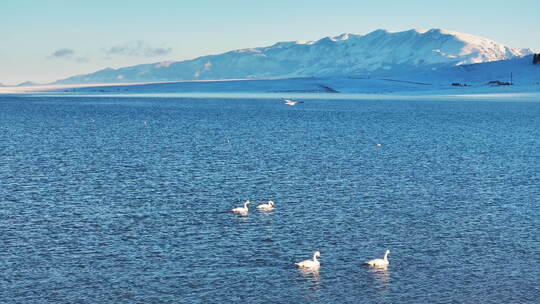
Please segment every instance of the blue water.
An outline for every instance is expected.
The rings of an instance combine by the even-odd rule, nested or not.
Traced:
[[[540,101],[527,102],[476,100],[429,101],[399,100],[333,100],[315,99],[291,108],[274,99],[260,99],[0,96],[0,303],[539,303],[540,291]],[[247,199],[258,203],[271,199],[277,203],[275,211],[265,214],[252,209],[246,218],[226,212]],[[316,249],[322,252],[320,273],[300,272],[293,263],[309,258]],[[390,248],[390,267],[385,271],[373,271],[360,265],[365,260],[381,256]]]

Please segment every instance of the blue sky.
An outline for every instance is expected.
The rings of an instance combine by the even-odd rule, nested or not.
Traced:
[[[486,37],[513,47],[528,47],[540,51],[540,36],[537,31],[540,27],[540,0],[503,1],[499,0],[454,0],[450,1],[420,0],[397,1],[379,0],[375,1],[347,0],[275,0],[271,1],[243,0],[156,0],[152,1],[104,0],[3,0],[0,4],[0,83],[13,84],[25,81],[48,82],[77,74],[88,73],[108,67],[117,67],[168,60],[182,60],[210,54],[215,54],[234,49],[270,45],[278,41],[313,40],[346,32],[364,34],[380,28],[396,31],[418,28],[444,28]]]

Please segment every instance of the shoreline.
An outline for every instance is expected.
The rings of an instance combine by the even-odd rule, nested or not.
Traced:
[[[135,83],[107,83],[44,85],[13,87],[0,87],[0,96],[15,95],[46,96],[55,96],[134,97],[180,97],[203,98],[209,97],[220,98],[247,98],[256,97],[279,98],[284,97],[310,99],[397,99],[419,99],[428,98],[445,99],[536,98],[540,99],[540,85],[536,84],[507,86],[494,86],[480,85],[465,87],[451,87],[440,85],[429,86],[431,87],[410,85],[402,86],[389,84],[383,80],[375,79],[370,80],[343,78],[292,78],[288,79],[242,79],[187,81],[153,82]],[[336,88],[335,92],[328,92],[326,88]]]

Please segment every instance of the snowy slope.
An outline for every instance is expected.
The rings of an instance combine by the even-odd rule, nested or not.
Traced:
[[[109,68],[91,74],[74,76],[55,83],[135,82],[220,79],[261,78],[348,76],[355,75],[390,75],[408,72],[430,70],[453,66],[501,60],[532,54],[531,49],[515,49],[497,43],[491,40],[467,34],[438,29],[430,30],[412,30],[401,32],[391,32],[383,30],[377,30],[366,35],[344,34],[334,37],[327,37],[317,41],[303,42],[280,42],[268,47],[237,50],[218,55],[205,56],[185,61],[146,64],[116,69]]]
[[[476,86],[486,85],[490,81],[512,82],[518,86],[537,85],[540,81],[540,65],[536,65],[532,64],[532,55],[521,57],[517,57],[506,60],[494,61],[475,64],[466,64],[457,66],[441,68],[435,71],[427,71],[419,73],[406,73],[393,75],[391,79],[428,83],[432,85],[439,85],[443,86],[448,85],[454,82]]]

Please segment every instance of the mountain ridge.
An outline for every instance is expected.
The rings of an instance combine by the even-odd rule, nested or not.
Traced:
[[[364,35],[346,33],[313,41],[286,41],[263,47],[239,49],[219,54],[203,56],[183,61],[168,61],[137,65],[115,69],[109,68],[92,73],[74,76],[54,82],[58,84],[79,83],[142,82],[155,81],[240,79],[239,78],[255,79],[264,78],[368,75],[389,75],[398,73],[434,70],[445,67],[503,60],[533,54],[533,50],[513,48],[498,43],[489,39],[444,29],[414,29],[406,31],[395,32],[379,29]]]

